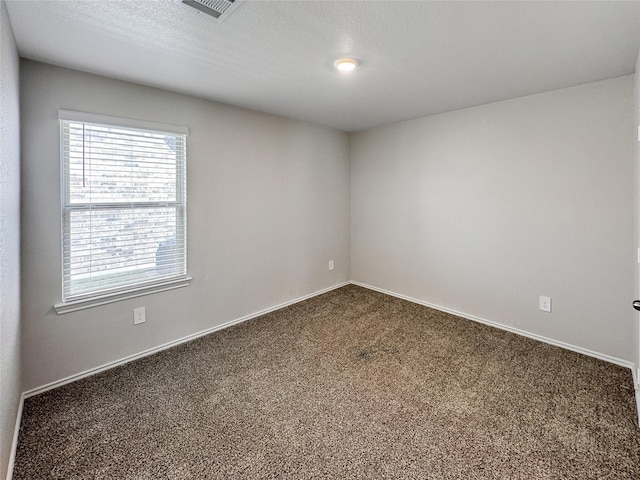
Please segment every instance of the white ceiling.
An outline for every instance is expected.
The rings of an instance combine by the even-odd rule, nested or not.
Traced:
[[[194,95],[218,101],[352,131],[632,73],[640,44],[640,2],[518,2],[342,1],[244,1],[221,23],[171,0],[7,0],[9,15],[21,56],[63,66]],[[348,77],[333,70],[332,62],[342,55],[354,55],[362,66]]]

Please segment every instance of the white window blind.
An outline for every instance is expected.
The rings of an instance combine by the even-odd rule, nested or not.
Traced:
[[[132,121],[85,115],[90,120],[82,121],[83,115],[75,112],[60,112],[63,174],[62,197],[63,251],[63,301],[67,302],[143,288],[186,276],[186,132],[155,130],[140,122],[145,128],[131,127]],[[94,119],[111,121],[105,124]]]

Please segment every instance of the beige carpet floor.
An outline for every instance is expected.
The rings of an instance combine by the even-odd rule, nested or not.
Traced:
[[[631,371],[601,361],[354,286],[347,286],[245,323],[26,400],[13,479],[313,479],[640,479],[640,432],[637,427]]]

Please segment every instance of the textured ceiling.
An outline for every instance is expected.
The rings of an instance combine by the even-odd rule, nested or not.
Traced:
[[[245,1],[221,23],[170,0],[51,0],[43,1],[7,0],[9,14],[21,56],[32,59],[208,98],[218,101],[322,124],[350,131],[633,73],[640,43],[640,2],[556,2],[300,1]],[[348,77],[333,70],[332,62],[342,55],[354,55],[362,66]]]

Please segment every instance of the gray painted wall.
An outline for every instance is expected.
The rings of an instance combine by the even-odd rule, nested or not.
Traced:
[[[633,75],[362,131],[351,137],[352,267],[353,280],[629,362],[634,361],[634,314],[629,304],[634,296],[635,247],[633,242],[634,192],[634,149]],[[552,296],[552,314],[538,311],[538,296]]]
[[[0,478],[4,478],[7,473],[9,459],[21,391],[20,314],[20,125],[19,102],[19,59],[4,0],[0,0],[0,266],[0,446]]]
[[[28,390],[262,310],[350,280],[349,137],[344,132],[207,101],[200,99],[25,60],[21,64],[23,151],[23,203],[22,207],[24,388]],[[194,282],[188,287],[58,316],[51,308],[61,297],[59,158],[58,108],[186,126],[191,130],[188,142],[188,271]],[[133,307],[147,306],[147,323],[133,327]],[[335,270],[328,271],[328,260],[335,260]]]
[[[23,148],[22,283],[24,390],[29,390],[351,279],[624,360],[637,361],[637,323],[628,302],[635,297],[634,188],[634,141],[633,78],[629,76],[368,130],[350,135],[318,126],[25,60],[21,71]],[[60,108],[189,126],[189,272],[195,279],[189,287],[59,316],[51,308],[60,298],[59,141],[57,112]],[[132,309],[147,306],[147,323],[133,327]],[[553,296],[553,313],[538,312],[540,294]],[[8,416],[14,420],[18,389],[14,390]],[[4,421],[4,317],[3,311],[3,417]],[[328,272],[327,260],[335,259],[337,269]],[[18,373],[17,354],[12,357],[14,374]]]

